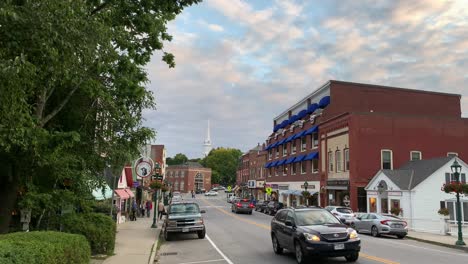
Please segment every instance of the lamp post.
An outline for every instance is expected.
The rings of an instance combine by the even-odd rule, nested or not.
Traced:
[[[456,208],[457,219],[458,229],[458,239],[455,244],[458,245],[465,245],[465,243],[463,240],[462,232],[461,217],[461,207],[460,200],[459,195],[460,197],[460,192],[459,188],[456,188],[456,199],[457,197]],[[461,165],[457,162],[456,158],[455,160],[451,167],[452,173],[453,173],[455,177],[456,183],[458,186],[460,183],[460,178],[459,180],[461,169]]]
[[[157,228],[157,218],[158,200],[158,189],[155,189],[154,193],[154,197],[153,197],[155,204],[154,208],[153,221],[151,228]],[[160,166],[159,163],[156,162],[155,165],[155,170],[156,180],[158,179]]]
[[[304,188],[307,193],[308,184],[307,179],[304,183]],[[308,206],[308,198],[310,197],[305,197],[306,199],[306,206]]]

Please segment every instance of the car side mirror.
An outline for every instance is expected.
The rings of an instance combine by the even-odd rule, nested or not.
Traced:
[[[201,210],[201,211],[199,212],[203,214],[207,212],[205,210]]]
[[[361,217],[356,217],[356,219],[361,220]]]
[[[285,223],[286,226],[294,227],[294,223],[290,220],[286,220]]]
[[[341,223],[346,224],[346,219],[345,218],[341,218],[339,219]]]

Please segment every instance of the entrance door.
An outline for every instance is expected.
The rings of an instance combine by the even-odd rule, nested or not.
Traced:
[[[388,206],[388,198],[382,198],[381,201],[381,213],[385,213],[385,214],[389,213]]]

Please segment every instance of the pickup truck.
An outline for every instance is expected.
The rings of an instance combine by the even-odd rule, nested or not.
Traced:
[[[206,231],[203,218],[201,214],[206,212],[204,210],[200,210],[199,205],[194,202],[182,202],[178,203],[171,204],[168,208],[163,226],[163,232],[165,240],[170,241],[173,233],[197,233],[199,239],[203,239],[205,237]]]

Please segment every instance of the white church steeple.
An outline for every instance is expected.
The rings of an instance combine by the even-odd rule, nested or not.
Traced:
[[[212,148],[210,136],[210,122],[208,119],[207,135],[205,140],[203,144],[204,149],[203,153],[205,157],[208,155]]]

